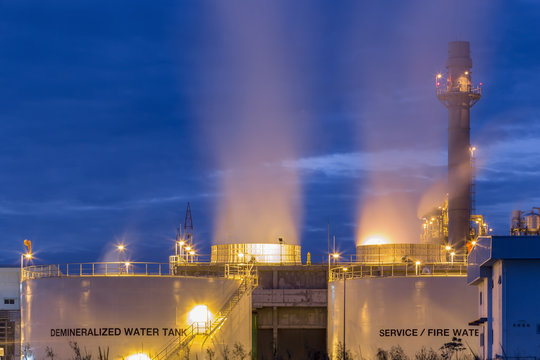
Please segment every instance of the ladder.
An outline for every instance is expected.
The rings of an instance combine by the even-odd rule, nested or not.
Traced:
[[[244,295],[249,295],[257,285],[257,277],[256,270],[253,264],[244,264],[246,265],[232,267],[226,266],[225,277],[235,279],[239,278],[242,280],[239,286],[229,298],[221,310],[217,313],[212,321],[207,322],[193,323],[183,332],[182,336],[174,338],[165,345],[163,349],[152,358],[152,360],[169,360],[174,356],[184,351],[198,334],[204,336],[203,344],[217,332],[224,324],[237,304],[238,304]]]

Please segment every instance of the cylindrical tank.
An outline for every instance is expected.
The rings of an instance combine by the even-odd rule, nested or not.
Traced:
[[[328,299],[328,348],[333,358],[337,358],[337,352],[345,342],[346,349],[350,351],[354,359],[381,359],[384,353],[388,356],[391,349],[400,346],[409,359],[427,358],[416,355],[423,349],[431,349],[440,355],[444,344],[452,342],[455,336],[466,350],[460,354],[460,358],[473,357],[471,351],[478,354],[479,334],[478,328],[467,324],[478,317],[478,291],[475,287],[467,286],[466,276],[414,276],[412,277],[369,277],[334,281],[329,284]]]
[[[540,214],[536,213],[529,213],[525,215],[525,220],[528,234],[536,234],[540,232]]]
[[[356,261],[363,263],[393,263],[414,262],[419,261],[423,263],[434,263],[447,261],[447,252],[444,247],[438,244],[415,244],[408,243],[404,244],[392,244],[370,245],[361,245],[357,246],[357,254]]]
[[[521,216],[522,212],[519,210],[512,210],[512,216],[511,225],[512,223],[510,230],[513,236],[514,235],[520,235],[522,226],[521,225]]]
[[[185,331],[193,321],[205,321],[220,311],[239,286],[239,280],[220,278],[204,278],[165,276],[113,275],[47,277],[22,281],[22,323],[21,330],[23,350],[28,358],[45,359],[48,347],[60,359],[74,358],[74,343],[84,353],[90,354],[97,359],[100,351],[107,352],[109,359],[123,359],[138,353],[138,359],[153,359],[168,343],[185,335]],[[230,348],[239,342],[247,349],[251,349],[251,296],[244,296],[234,309],[215,338],[205,344],[210,347],[226,345]],[[203,356],[202,335],[192,340],[191,355]]]
[[[300,245],[280,243],[273,244],[265,243],[240,243],[236,244],[220,244],[211,246],[211,263],[245,263],[253,261],[256,263],[273,264],[281,264],[296,265],[301,264],[301,249]]]

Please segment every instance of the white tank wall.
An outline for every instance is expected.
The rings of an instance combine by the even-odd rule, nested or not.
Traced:
[[[220,278],[164,277],[74,277],[72,278],[49,278],[24,281],[22,288],[22,345],[29,345],[36,360],[45,358],[45,346],[51,347],[58,358],[73,358],[73,353],[69,346],[69,341],[77,341],[81,348],[92,354],[94,360],[98,355],[98,345],[103,349],[109,347],[109,356],[110,360],[124,358],[139,351],[153,356],[162,349],[173,337],[164,333],[163,328],[171,329],[187,329],[187,314],[196,305],[207,305],[210,312],[214,314],[220,310],[239,285],[239,281]],[[206,342],[205,347],[215,344],[227,344],[231,347],[239,341],[249,352],[251,348],[251,296],[245,296],[217,335]],[[52,336],[55,329],[75,329],[78,328],[119,328],[122,334],[113,336]],[[152,335],[125,335],[125,328],[147,328],[159,330],[151,330]],[[194,355],[202,351],[200,341],[195,341],[190,352]]]
[[[424,346],[438,352],[442,345],[452,340],[455,331],[467,330],[467,336],[461,335],[457,336],[477,354],[479,346],[478,327],[468,326],[468,322],[477,319],[478,299],[477,289],[467,285],[465,277],[403,277],[399,278],[374,278],[352,279],[346,281],[346,309],[345,318],[346,348],[351,351],[355,359],[374,359],[379,347],[388,351],[394,345],[400,345],[411,359]],[[336,281],[329,284],[328,301],[328,346],[329,352],[335,351],[339,342],[343,343],[343,281]],[[471,352],[467,349],[463,354]]]

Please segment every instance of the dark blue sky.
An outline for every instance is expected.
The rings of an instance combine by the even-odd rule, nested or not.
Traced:
[[[434,94],[434,75],[444,70],[448,40],[470,40],[473,60],[473,81],[484,83],[483,99],[472,109],[472,141],[478,148],[477,207],[498,234],[508,234],[510,210],[540,206],[540,46],[540,3],[533,1],[274,1],[250,3],[235,1],[40,1],[0,0],[0,214],[1,263],[16,263],[25,237],[32,240],[40,262],[74,262],[103,260],[116,242],[126,241],[131,259],[141,261],[167,261],[178,224],[183,218],[187,201],[191,201],[197,246],[202,253],[208,253],[231,197],[224,184],[254,164],[268,170],[270,185],[282,181],[303,249],[320,255],[326,251],[326,228],[328,221],[341,249],[351,251],[365,213],[384,215],[386,210],[373,205],[373,198],[390,196],[397,201],[389,216],[416,219],[421,196],[445,179],[447,114]],[[235,232],[251,226],[250,219],[235,218]]]

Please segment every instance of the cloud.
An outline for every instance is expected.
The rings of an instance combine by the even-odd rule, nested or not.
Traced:
[[[438,167],[446,165],[446,153],[442,151],[412,150],[386,150],[388,151],[370,152],[356,152],[327,154],[323,155],[283,161],[282,166],[294,168],[308,172],[318,172],[328,176],[337,177],[361,177],[365,171],[375,171],[392,172],[410,169],[415,171],[420,168],[429,167]]]

